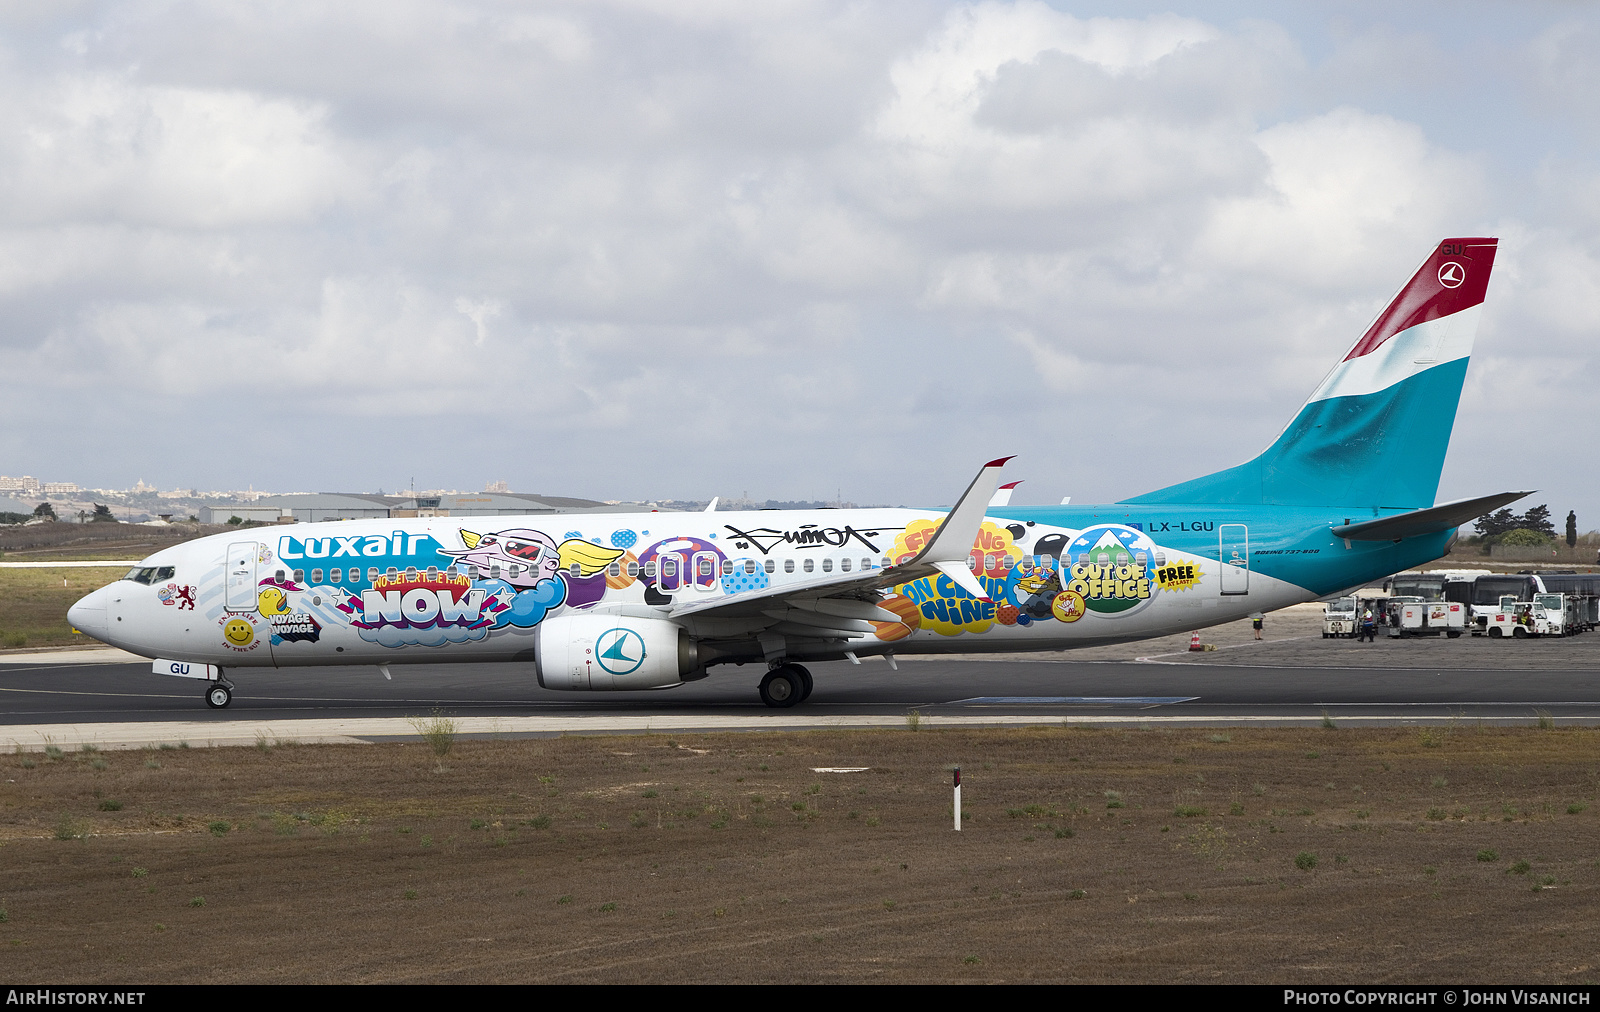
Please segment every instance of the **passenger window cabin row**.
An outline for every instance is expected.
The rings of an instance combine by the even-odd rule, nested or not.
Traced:
[[[859,559],[824,557],[819,561],[812,556],[798,560],[786,557],[781,563],[783,574],[823,572],[850,572],[858,564],[861,572],[892,566],[892,561],[886,556],[876,560],[867,556]],[[320,585],[325,581],[331,585],[373,583],[383,576],[396,581],[401,572],[393,566],[382,572],[376,567],[367,568],[365,578],[358,567],[336,568],[325,571],[318,568],[310,570],[310,583]],[[531,567],[511,564],[505,567],[493,565],[484,570],[473,564],[463,568],[452,565],[442,571],[446,577],[465,575],[474,582],[486,575],[489,579],[516,578],[525,575]],[[721,576],[752,575],[761,572],[775,575],[780,564],[776,559],[768,558],[761,561],[747,559],[740,562],[723,558],[720,566]],[[610,577],[620,577],[625,571],[628,577],[654,579],[658,574],[657,559],[641,564],[636,561],[610,563],[605,572]],[[175,579],[175,567],[134,567],[123,579],[148,586]],[[1018,564],[1026,571],[1035,568],[1054,569],[1057,560],[1050,556],[1026,556]],[[982,567],[985,572],[1007,572],[1013,567],[1010,558],[986,555]],[[715,574],[714,557],[703,554],[696,557],[694,565],[700,576],[709,578]],[[424,571],[427,579],[438,579],[441,572],[436,566],[420,571],[414,567],[406,570],[406,579],[416,580]],[[659,567],[665,576],[677,576],[676,556],[666,556]],[[294,583],[306,583],[306,570],[296,569],[291,573]],[[291,574],[284,569],[275,570],[275,581],[285,582]],[[576,579],[583,576],[579,565],[573,562],[568,574]],[[969,569],[978,569],[976,558],[968,557]]]

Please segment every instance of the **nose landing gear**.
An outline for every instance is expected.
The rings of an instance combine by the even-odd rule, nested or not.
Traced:
[[[205,700],[209,708],[218,709],[225,708],[231,703],[232,693],[232,685],[218,682],[208,686],[205,695]]]

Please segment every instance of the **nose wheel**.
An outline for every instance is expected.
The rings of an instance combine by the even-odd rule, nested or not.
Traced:
[[[208,687],[205,694],[205,700],[209,708],[218,709],[227,707],[231,702],[232,692],[230,687],[219,683]]]

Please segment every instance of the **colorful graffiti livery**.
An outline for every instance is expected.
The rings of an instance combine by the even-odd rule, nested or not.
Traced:
[[[1235,467],[1106,504],[1011,505],[1016,482],[1000,486],[1007,457],[988,461],[945,507],[623,512],[605,506],[471,521],[443,516],[389,517],[227,531],[162,549],[116,584],[87,596],[68,612],[75,629],[157,660],[153,672],[207,678],[206,703],[226,707],[233,693],[225,669],[371,664],[410,660],[509,663],[548,690],[663,690],[708,677],[715,668],[752,678],[767,706],[795,706],[813,690],[807,663],[920,654],[1053,650],[1170,635],[1311,601],[1442,556],[1461,525],[1525,496],[1507,491],[1436,505],[1439,478],[1498,241],[1452,238],[1442,242],[1265,451]],[[1071,453],[1106,453],[1113,424],[1057,432]],[[781,451],[764,451],[766,465],[785,460]],[[1029,439],[1002,425],[1005,439]]]

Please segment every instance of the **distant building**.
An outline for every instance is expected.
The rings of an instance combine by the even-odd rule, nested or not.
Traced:
[[[487,517],[579,513],[611,513],[632,512],[644,508],[636,504],[610,504],[581,498],[511,493],[460,493],[411,497],[353,493],[299,493],[261,497],[253,502],[201,506],[200,520],[207,523],[226,523],[231,517],[273,523],[289,520],[308,523],[332,520],[429,516]]]
[[[46,495],[68,495],[77,494],[80,490],[76,483],[68,482],[44,482],[41,487],[42,493]]]
[[[628,505],[615,505],[587,499],[536,494],[496,492],[461,493],[408,500],[401,509],[418,511],[414,515],[433,515],[459,517],[498,516],[568,513],[609,513],[634,511],[639,507]],[[433,510],[433,514],[424,514],[422,510]]]
[[[0,476],[0,492],[37,492],[40,487],[40,482],[32,476],[25,476],[14,478],[7,476]]]
[[[234,515],[242,520],[317,522],[330,520],[384,518],[391,516],[393,511],[407,501],[397,497],[352,493],[303,493],[295,494],[262,496],[249,503],[210,505],[202,507],[201,522],[225,523]]]

